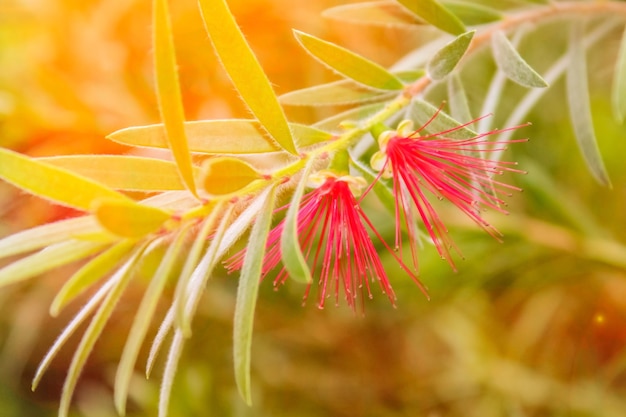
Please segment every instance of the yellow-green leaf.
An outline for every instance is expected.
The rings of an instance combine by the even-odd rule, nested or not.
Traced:
[[[59,204],[85,211],[90,211],[95,200],[103,198],[120,201],[132,201],[131,199],[95,181],[83,177],[68,170],[50,165],[9,150],[0,148],[0,178],[32,194]]]
[[[315,58],[323,64],[358,83],[371,88],[382,90],[401,90],[404,85],[400,79],[381,66],[347,49],[335,44],[296,30],[294,30],[295,37],[302,46]]]
[[[131,259],[124,264],[117,272],[112,280],[112,286],[93,317],[74,353],[63,387],[62,392],[59,409],[59,417],[67,417],[69,412],[71,400],[79,377],[88,358],[96,342],[113,312],[115,306],[121,297],[128,284],[133,276],[134,267],[148,245],[144,245],[133,254]]]
[[[100,303],[109,292],[114,285],[118,277],[114,275],[96,291],[74,316],[71,321],[64,329],[61,334],[57,337],[54,343],[49,349],[37,368],[31,384],[31,388],[34,392],[47,369],[52,361],[67,341],[75,332],[78,328]]]
[[[343,21],[355,23],[389,27],[407,27],[412,28],[419,24],[425,23],[420,18],[409,12],[394,1],[385,0],[381,1],[373,1],[342,5],[325,10],[322,14],[323,16]]]
[[[570,117],[576,140],[590,172],[599,183],[606,186],[611,186],[611,182],[600,153],[594,128],[590,103],[586,53],[584,45],[584,30],[582,21],[574,21],[572,25],[569,49],[569,63],[566,76],[566,85],[567,99],[569,106]]]
[[[544,88],[548,86],[546,82],[521,56],[502,31],[496,31],[492,37],[492,49],[494,58],[498,66],[507,76],[511,80],[525,87],[538,88]]]
[[[250,370],[251,360],[251,349],[254,314],[262,270],[263,260],[273,212],[275,199],[275,188],[268,188],[261,197],[263,202],[262,206],[256,217],[249,239],[239,281],[237,293],[234,320],[233,351],[236,383],[241,395],[247,403],[251,404]]]
[[[203,167],[202,185],[205,191],[212,196],[225,196],[236,192],[248,185],[252,182],[262,178],[262,175],[258,172],[250,165],[239,159],[231,157],[215,157],[206,161]]]
[[[109,200],[104,199],[96,203],[96,217],[102,226],[111,232],[119,236],[131,238],[138,238],[159,230],[165,222],[171,218],[171,213],[156,207],[148,206],[132,202]]]
[[[167,0],[154,0],[153,9],[154,64],[157,94],[161,116],[167,133],[167,140],[182,178],[185,184],[191,192],[195,194],[195,183],[191,159],[184,126],[184,113],[178,77],[174,45],[171,24],[169,17],[168,4]]]
[[[626,117],[626,29],[622,36],[620,47],[613,77],[612,94],[612,99],[613,111],[617,119],[622,123]]]
[[[444,136],[460,139],[465,139],[477,136],[476,132],[451,117],[442,111],[438,111],[438,109],[426,101],[418,99],[414,99],[409,108],[409,112],[410,118],[416,122],[417,126],[423,126],[428,123],[424,128],[424,132],[431,134],[436,134],[440,132],[447,132]],[[430,120],[433,115],[438,112],[437,116],[434,119]]]
[[[131,240],[125,240],[113,246],[109,249],[103,252],[83,266],[67,280],[61,289],[56,295],[50,307],[50,314],[56,317],[63,308],[96,281],[111,271],[118,263],[135,245],[135,241]]]
[[[392,98],[397,92],[383,92],[367,88],[350,80],[341,80],[333,82],[290,92],[280,96],[279,99],[282,104],[296,106],[328,106],[358,104]]]
[[[185,122],[185,127],[191,151],[206,154],[259,154],[277,152],[281,150],[272,140],[268,138],[259,122],[252,119],[229,119],[227,120],[209,120]],[[126,128],[110,134],[107,138],[116,142],[132,146],[155,148],[167,148],[167,142],[165,132],[162,124]],[[301,124],[289,123],[298,146],[306,146],[317,142],[308,142],[305,137],[309,137],[313,133],[320,134],[320,130]]]
[[[0,287],[16,283],[31,278],[48,271],[56,268],[85,258],[100,250],[105,244],[99,242],[95,242],[75,240],[70,240],[52,245],[36,253],[16,261],[0,269]]]
[[[306,283],[310,283],[312,279],[310,270],[303,255],[301,250],[298,232],[298,215],[300,208],[300,203],[303,196],[307,181],[315,161],[311,159],[302,172],[302,176],[293,194],[284,222],[284,227],[281,236],[280,244],[282,261],[290,277],[298,281]]]
[[[454,119],[463,122],[467,122],[473,119],[472,116],[466,92],[462,81],[458,73],[453,73],[448,79],[447,85],[450,114]]]
[[[357,107],[319,121],[314,124],[314,127],[327,131],[334,131],[339,132],[341,131],[340,124],[347,121],[352,122],[357,122],[370,117],[377,113],[379,111],[383,109],[385,103],[373,103],[360,106]]]
[[[88,234],[95,234],[103,229],[97,222],[93,216],[85,216],[76,218],[66,219],[25,230],[6,237],[0,240],[0,258],[16,255],[35,250],[57,243]]]
[[[436,0],[396,0],[404,7],[417,16],[436,27],[444,31],[458,36],[467,31],[461,20],[452,13],[444,6]]]
[[[443,0],[442,3],[450,12],[456,16],[466,25],[471,26],[484,24],[494,22],[502,19],[502,14],[496,10],[486,6],[465,1]]]
[[[111,188],[119,190],[151,192],[160,191],[184,190],[185,186],[181,180],[176,164],[160,159],[121,155],[70,155],[39,158],[37,159],[48,164],[63,168],[99,182]],[[195,177],[199,172],[199,168],[193,167]]]
[[[331,133],[315,128],[315,127],[293,123],[292,127],[298,146],[303,148],[308,146],[317,144],[328,141],[333,139],[333,135]]]
[[[247,43],[228,7],[225,0],[198,0],[205,26],[215,50],[235,87],[250,110],[276,142],[284,149],[294,155],[298,153],[284,112],[278,101],[269,81],[252,50]]]
[[[466,52],[476,31],[472,31],[462,34],[439,50],[429,61],[427,67],[427,72],[430,78],[434,80],[441,80],[453,70]]]
[[[139,352],[153,318],[159,300],[174,266],[177,258],[184,246],[184,240],[191,224],[186,224],[178,233],[175,239],[170,244],[157,270],[151,280],[139,305],[120,359],[115,378],[114,393],[115,404],[119,415],[124,415],[131,380]]]

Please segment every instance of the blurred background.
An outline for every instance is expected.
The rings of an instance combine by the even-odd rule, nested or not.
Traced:
[[[379,293],[357,314],[342,306],[318,310],[313,298],[302,307],[303,286],[290,282],[277,292],[265,281],[257,307],[252,364],[254,406],[249,409],[237,395],[232,368],[232,320],[237,279],[222,272],[210,282],[177,376],[170,412],[170,416],[430,416],[626,416],[626,259],[626,134],[610,113],[610,84],[622,27],[618,27],[588,54],[592,105],[597,136],[613,186],[601,187],[589,174],[574,141],[561,79],[526,118],[534,124],[522,132],[531,142],[512,146],[505,159],[518,161],[527,174],[506,178],[525,190],[509,199],[510,216],[491,214],[488,218],[506,235],[501,244],[451,212],[446,214],[451,234],[463,252],[455,274],[430,246],[420,252],[421,278],[430,289],[430,302],[384,253],[398,299],[396,309]],[[0,4],[0,145],[33,156],[90,153],[123,153],[129,150],[103,137],[120,128],[159,122],[151,70],[150,9],[149,1],[3,0]],[[321,10],[348,1],[318,0],[294,3],[286,0],[233,0],[228,3],[279,94],[336,79],[299,49],[290,31],[292,27],[340,43],[384,65],[392,64],[433,33],[419,29],[377,28],[320,18]],[[55,416],[65,372],[79,338],[75,335],[55,361],[36,392],[30,392],[30,381],[40,360],[81,303],[76,303],[56,319],[48,317],[49,302],[73,269],[68,266],[0,292],[0,417]],[[186,113],[188,120],[249,116],[214,56],[194,1],[170,2]],[[149,275],[145,274],[131,287],[89,361],[74,398],[73,416],[113,417],[112,378],[138,301]],[[0,237],[74,213],[26,195],[0,181]],[[159,368],[147,382],[138,369],[127,416],[156,416],[159,380]],[[521,45],[541,73],[544,60],[562,54],[564,46],[558,23]],[[462,76],[471,83],[470,102],[482,101],[494,64],[478,59]],[[287,109],[293,120],[308,121],[324,116],[326,109]],[[371,214],[372,219],[390,227],[381,231],[392,240],[392,220],[387,213]],[[504,95],[501,118],[516,105],[518,94]],[[161,307],[162,314],[171,300],[165,299]]]

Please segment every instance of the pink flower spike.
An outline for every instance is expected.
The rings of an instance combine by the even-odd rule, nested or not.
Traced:
[[[419,216],[440,256],[448,261],[452,268],[456,270],[450,251],[461,253],[448,234],[448,230],[429,199],[434,197],[440,200],[448,200],[496,239],[500,240],[501,234],[481,216],[481,211],[490,208],[506,214],[505,203],[500,196],[509,195],[511,191],[521,191],[516,187],[493,179],[493,175],[500,175],[506,172],[524,172],[513,168],[516,163],[488,159],[485,154],[506,149],[507,144],[527,141],[525,139],[502,142],[490,141],[487,137],[527,125],[495,130],[467,139],[455,139],[445,136],[478,120],[439,133],[419,135],[425,126],[416,131],[409,132],[407,128],[412,127],[412,123],[402,122],[397,132],[387,131],[378,138],[381,151],[372,156],[372,166],[380,171],[379,177],[392,178],[393,193],[396,201],[396,247],[401,247],[402,224],[407,231],[413,262],[417,267],[417,223],[413,220]]]
[[[357,299],[360,298],[362,308],[365,294],[372,299],[370,281],[376,280],[391,302],[395,305],[395,295],[375,247],[365,225],[369,226],[379,239],[380,237],[359,206],[354,193],[358,193],[365,185],[362,179],[349,176],[339,177],[329,172],[320,172],[322,179],[318,187],[304,196],[300,204],[298,215],[297,230],[304,256],[312,266],[312,274],[319,277],[319,307],[323,308],[327,297],[334,292],[335,301],[338,305],[341,292],[350,307],[355,311]],[[263,267],[263,277],[281,262],[280,240],[284,226],[284,219],[269,233]],[[230,271],[240,269],[244,255],[240,252],[225,262]],[[284,267],[278,274],[274,282],[275,287],[283,283],[288,276]],[[310,284],[305,291],[305,301],[310,291]],[[383,241],[384,245],[393,252]]]

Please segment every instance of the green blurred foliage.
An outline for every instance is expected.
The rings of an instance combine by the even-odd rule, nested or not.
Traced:
[[[511,146],[507,159],[516,160],[528,174],[510,178],[525,190],[509,199],[511,215],[489,217],[506,234],[501,244],[449,212],[451,233],[464,255],[455,274],[429,245],[420,252],[421,277],[430,289],[430,302],[384,253],[398,300],[396,309],[380,294],[365,302],[365,313],[354,314],[345,307],[316,309],[315,294],[302,307],[302,285],[290,282],[275,292],[269,279],[263,283],[257,307],[252,369],[254,405],[249,409],[237,395],[232,372],[232,321],[237,278],[221,272],[209,283],[173,389],[170,416],[389,416],[626,416],[626,194],[626,134],[610,113],[610,86],[613,62],[621,35],[617,29],[600,47],[588,52],[593,114],[599,143],[614,188],[601,188],[589,174],[574,142],[560,79],[526,118],[534,124],[523,131],[532,140]],[[115,29],[122,32],[110,48],[133,59],[85,83],[116,91],[107,104],[82,101],[88,96],[71,77],[86,70],[31,65],[33,42],[42,42],[51,23],[44,10],[24,12],[16,2],[0,6],[0,60],[6,73],[0,76],[0,144],[39,153],[66,148],[54,138],[58,138],[73,151],[112,151],[100,136],[124,125],[148,123],[156,117],[149,81],[149,60],[142,56],[150,42],[132,31],[148,31],[148,10],[140,7],[115,22]],[[35,393],[29,392],[30,380],[39,361],[76,309],[53,319],[47,316],[47,306],[71,268],[62,268],[27,285],[0,292],[0,416],[55,416],[59,392],[77,337],[63,351]],[[302,22],[317,19],[311,10],[281,14],[286,3],[276,0],[269,13],[254,17],[267,3],[254,1],[242,26],[281,93],[332,78],[316,68],[289,38],[288,26],[307,29]],[[187,109],[193,117],[219,117],[242,111],[223,75],[210,74],[216,64],[206,56],[207,40],[192,7],[178,11],[179,25],[192,21],[178,46]],[[129,291],[87,365],[75,399],[75,416],[114,417],[111,389],[115,367],[145,282],[140,279]],[[417,34],[385,29],[378,38],[365,28],[324,23],[308,23],[321,36],[325,30],[359,52],[387,65],[400,56]],[[0,235],[66,214],[0,185]],[[133,385],[128,417],[157,415],[159,367],[147,383],[139,370]],[[543,61],[562,52],[563,44],[554,27],[523,44],[521,50],[541,74]],[[494,66],[477,59],[462,76],[470,78],[469,99],[478,108]],[[75,25],[73,37],[95,33],[82,20],[92,5],[67,1],[62,4],[70,14],[54,17]],[[65,63],[107,57],[112,53],[87,44],[88,52],[67,48],[63,36],[52,40]],[[504,120],[517,103],[504,94],[496,121]],[[376,223],[391,223],[389,215],[372,205],[368,212]],[[71,83],[59,93],[34,81],[57,84],[59,78]],[[304,119],[313,116],[302,110],[293,112]],[[382,231],[391,242],[394,230]],[[235,13],[247,10],[241,5],[233,7]],[[164,315],[169,299],[158,310]],[[65,106],[49,98],[68,100]],[[120,105],[120,96],[133,104]],[[267,64],[280,57],[281,64]],[[273,18],[282,24],[275,30]]]

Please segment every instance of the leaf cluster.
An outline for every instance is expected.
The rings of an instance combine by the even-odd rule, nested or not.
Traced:
[[[610,13],[626,16],[626,7],[617,1],[556,2],[526,1],[512,6],[501,3],[486,5],[468,1],[374,1],[331,8],[323,14],[329,18],[377,26],[390,26],[434,32],[431,42],[419,45],[390,69],[342,46],[295,29],[294,37],[309,55],[341,76],[341,80],[301,89],[278,97],[224,0],[199,0],[200,12],[214,50],[253,119],[185,121],[168,1],[153,0],[154,74],[161,124],[126,128],[109,134],[108,139],[134,147],[169,150],[172,160],[124,155],[87,155],[34,158],[0,148],[0,178],[33,195],[86,213],[82,216],[36,227],[0,239],[0,257],[23,256],[0,270],[0,287],[25,281],[49,270],[82,260],[87,261],[67,280],[49,309],[53,316],[92,287],[95,292],[67,326],[42,361],[32,384],[36,387],[53,358],[83,323],[88,323],[71,362],[61,400],[59,416],[68,416],[74,390],[85,363],[124,292],[146,257],[161,247],[167,248],[139,303],[115,378],[115,404],[120,415],[124,413],[134,370],[159,301],[169,281],[175,281],[175,295],[153,344],[146,371],[149,375],[167,336],[171,335],[161,390],[160,414],[165,416],[175,374],[185,341],[191,336],[191,322],[208,279],[224,255],[245,235],[246,254],[241,271],[234,322],[234,356],[236,383],[244,400],[251,402],[250,373],[252,330],[266,244],[279,198],[286,195],[289,200],[281,242],[283,264],[292,278],[309,284],[313,278],[298,241],[297,212],[311,173],[332,165],[368,179],[385,208],[394,213],[392,186],[376,178],[368,163],[381,126],[409,118],[430,133],[449,131],[457,139],[467,139],[491,130],[490,118],[481,118],[473,125],[467,124],[479,116],[494,113],[508,126],[518,125],[561,75],[566,77],[566,101],[576,141],[592,176],[603,186],[611,183],[598,148],[590,106],[586,52],[624,26],[624,18],[610,18]],[[569,33],[566,50],[539,71],[525,59],[521,46],[527,34],[558,19],[563,19]],[[613,111],[620,122],[626,115],[626,35],[616,55],[612,96]],[[478,100],[469,96],[464,71],[478,60],[488,60],[494,69],[487,87]],[[282,106],[345,108],[330,117],[307,124],[289,121]],[[510,114],[499,114],[505,88],[512,84],[523,87]],[[497,140],[505,143],[513,132],[502,130]],[[439,92],[443,90],[446,104],[442,112]],[[185,258],[180,272],[175,266],[180,258]],[[489,155],[499,161],[501,149]]]

